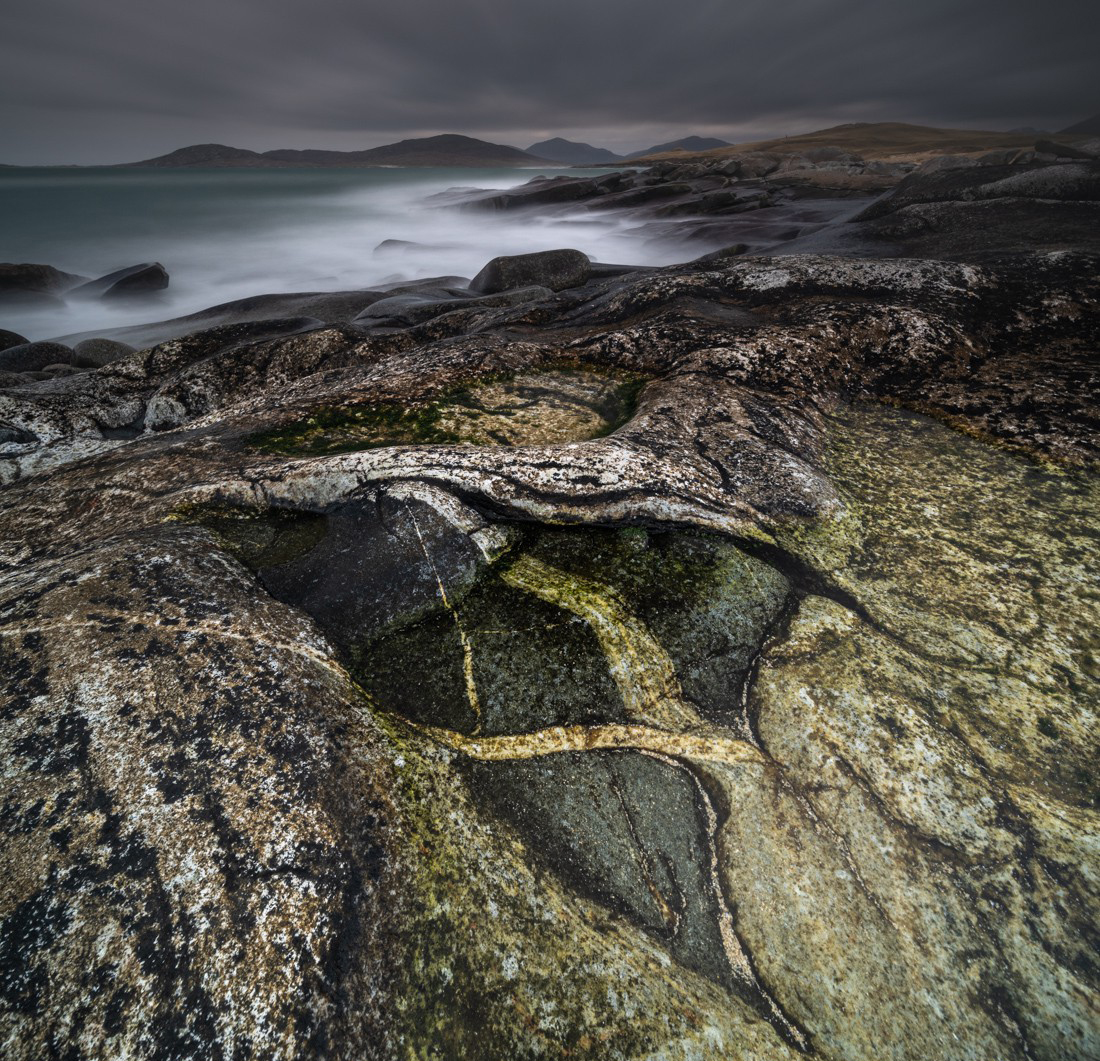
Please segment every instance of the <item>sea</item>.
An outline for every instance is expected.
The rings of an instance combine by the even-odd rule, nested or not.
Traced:
[[[584,211],[538,217],[458,208],[452,200],[455,188],[508,189],[542,174],[591,175],[605,171],[442,168],[331,169],[134,169],[69,167],[0,169],[0,261],[41,263],[92,278],[141,262],[161,262],[170,274],[169,289],[141,301],[67,300],[63,308],[0,304],[0,326],[37,340],[91,332],[102,335],[129,325],[167,319],[247,296],[270,293],[352,290],[437,276],[471,277],[492,257],[563,247],[579,248],[597,261],[661,265],[683,258],[683,249],[659,243],[636,220]],[[406,241],[413,246],[379,247],[386,240]]]

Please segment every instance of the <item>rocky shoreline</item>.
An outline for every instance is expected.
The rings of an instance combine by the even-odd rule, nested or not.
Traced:
[[[1047,153],[892,171],[841,157],[705,168],[534,182],[504,195],[462,195],[463,209],[544,210],[580,203],[698,229],[726,247],[660,270],[601,265],[572,250],[494,260],[479,274],[357,292],[263,296],[104,338],[102,364],[31,368],[27,344],[9,342],[0,387],[0,737],[4,750],[5,881],[0,889],[0,1036],[11,1058],[829,1058],[1086,1058],[1099,1056],[1096,743],[1100,409],[1100,162]],[[872,202],[865,179],[894,185]]]

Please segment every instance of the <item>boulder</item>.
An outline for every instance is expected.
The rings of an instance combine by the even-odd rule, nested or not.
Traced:
[[[98,368],[117,360],[126,355],[133,352],[135,348],[126,343],[104,338],[90,338],[77,343],[73,348],[72,364],[76,367],[87,368]]]
[[[533,286],[545,287],[555,291],[582,285],[590,278],[591,262],[587,255],[575,249],[559,249],[514,256],[502,256],[492,259],[471,281],[469,290],[487,294]]]
[[[165,289],[169,283],[169,276],[164,266],[159,263],[143,263],[110,273],[73,289],[70,293],[76,296],[110,298],[140,295]]]
[[[776,170],[780,164],[783,156],[761,152],[751,152],[736,157],[739,167],[740,176],[747,178],[758,178],[766,176]]]
[[[70,364],[72,354],[71,348],[56,342],[43,341],[28,343],[10,347],[0,352],[0,370],[8,372],[34,372],[43,370],[46,366],[58,363]]]
[[[31,341],[18,333],[0,328],[0,352],[11,347],[28,344]]]
[[[21,291],[55,293],[64,292],[85,281],[86,277],[64,272],[49,265],[29,263],[0,263],[0,292]]]

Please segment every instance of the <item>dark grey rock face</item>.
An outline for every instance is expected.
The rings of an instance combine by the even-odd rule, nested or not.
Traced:
[[[29,372],[42,370],[48,365],[59,361],[69,365],[73,351],[68,347],[58,343],[44,341],[12,346],[0,351],[0,369],[13,372]]]
[[[0,352],[14,346],[26,345],[31,341],[18,333],[4,329],[0,329]]]
[[[134,347],[119,341],[101,338],[94,338],[81,341],[73,345],[73,366],[88,368],[98,368],[110,363],[134,351]]]
[[[471,291],[489,294],[520,288],[538,286],[557,291],[583,285],[589,277],[591,264],[589,257],[578,250],[563,249],[516,256],[501,256],[490,261],[470,282]]]
[[[43,292],[57,294],[68,290],[85,281],[86,277],[67,273],[48,265],[28,263],[0,263],[0,292]]]
[[[159,263],[144,263],[113,272],[71,290],[70,294],[79,297],[117,298],[139,296],[167,288],[169,284],[169,277],[166,269]]]
[[[370,305],[354,319],[353,324],[370,326],[378,324],[406,326],[430,320],[446,313],[462,310],[467,312],[527,304],[544,300],[554,293],[546,286],[525,286],[479,297],[471,297],[470,292],[451,293],[447,298],[432,297],[431,292],[396,295],[382,299]]]

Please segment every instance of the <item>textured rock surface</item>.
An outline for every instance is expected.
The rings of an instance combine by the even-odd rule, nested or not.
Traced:
[[[0,885],[0,1037],[10,1058],[600,1058],[1055,1059],[1098,1057],[1096,669],[1100,296],[1095,255],[1064,252],[968,263],[813,256],[719,258],[655,272],[608,276],[516,304],[486,301],[373,331],[302,316],[223,325],[126,355],[93,372],[0,388],[0,734],[5,875]]]
[[[473,291],[489,294],[534,286],[539,286],[556,291],[583,285],[590,275],[590,260],[581,251],[563,249],[494,258],[472,279],[470,286]]]

